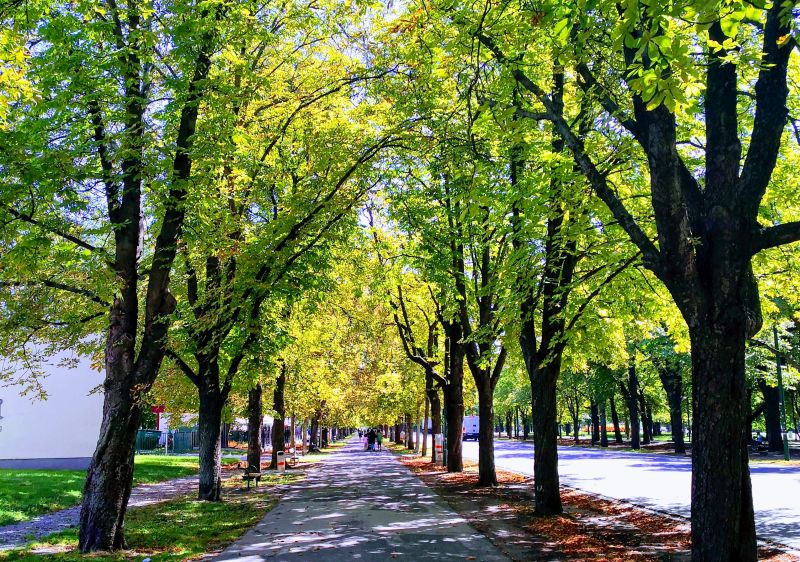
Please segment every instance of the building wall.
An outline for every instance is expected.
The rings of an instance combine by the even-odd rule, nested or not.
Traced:
[[[0,397],[3,401],[0,412],[0,460],[15,459],[39,459],[88,458],[92,456],[97,442],[102,413],[103,398],[102,393],[88,393],[103,382],[103,375],[90,367],[89,358],[81,358],[75,369],[58,365],[57,357],[45,369],[50,375],[42,381],[48,396],[46,400],[33,400],[29,397],[19,395],[19,388],[14,386],[0,387]]]

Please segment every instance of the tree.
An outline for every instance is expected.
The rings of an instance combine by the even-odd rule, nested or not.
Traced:
[[[747,406],[744,371],[745,341],[762,327],[757,285],[752,270],[753,254],[800,239],[800,223],[776,221],[770,226],[759,224],[759,209],[775,169],[787,116],[789,54],[793,51],[791,4],[776,3],[763,8],[742,4],[709,5],[693,2],[678,6],[631,3],[618,13],[618,4],[600,2],[591,13],[563,5],[552,13],[560,25],[552,26],[566,43],[570,36],[580,38],[570,44],[581,87],[595,95],[613,122],[623,127],[644,153],[649,171],[652,211],[658,238],[657,246],[586,150],[586,141],[558,111],[547,91],[525,73],[513,42],[494,35],[488,26],[471,27],[484,46],[542,108],[596,192],[643,255],[644,264],[665,284],[687,323],[691,339],[694,401],[694,438],[692,512],[693,556],[695,560],[756,560],[755,533],[744,424]],[[679,122],[685,106],[690,117],[701,116],[706,126],[705,142],[697,149],[705,161],[703,182],[692,173],[695,156],[681,151]],[[594,45],[613,54],[610,65],[588,55]],[[697,66],[689,51],[697,44],[707,45]],[[703,96],[716,102],[699,106],[689,98],[704,89]],[[744,155],[739,135],[743,127],[749,131],[750,143]],[[754,66],[739,63],[739,57],[759,62]],[[616,40],[611,46],[605,40],[610,36]]]
[[[47,96],[13,109],[2,156],[2,220],[16,230],[5,242],[22,249],[33,243],[37,250],[4,257],[2,289],[4,300],[25,299],[28,290],[49,292],[54,304],[37,306],[40,320],[20,323],[35,338],[47,338],[41,318],[72,332],[62,343],[93,330],[105,331],[105,394],[100,436],[84,485],[79,546],[82,551],[109,550],[125,547],[123,523],[132,480],[135,437],[141,418],[143,396],[155,381],[165,352],[166,335],[176,302],[169,290],[171,269],[186,213],[186,202],[192,189],[195,133],[211,74],[212,57],[231,11],[212,1],[200,7],[180,2],[165,6],[107,3],[101,10],[90,6],[55,5],[29,12],[28,42],[37,44],[30,59],[30,83]],[[80,297],[61,314],[59,293]],[[155,99],[171,98],[155,116],[149,111]],[[19,268],[21,261],[35,256],[38,261]],[[84,312],[76,320],[75,307],[82,303]],[[33,152],[39,155],[36,160],[24,156]]]

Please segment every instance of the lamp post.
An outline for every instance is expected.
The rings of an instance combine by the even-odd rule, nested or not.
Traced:
[[[790,456],[788,438],[786,431],[786,417],[781,362],[782,358],[780,352],[777,324],[773,326],[774,341],[776,356],[776,370],[779,395],[780,421],[784,453],[785,460],[789,460]]]

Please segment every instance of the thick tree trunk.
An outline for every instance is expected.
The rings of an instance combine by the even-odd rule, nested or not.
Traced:
[[[329,445],[329,428],[326,426],[322,428],[321,435],[321,447],[326,449]]]
[[[463,365],[460,377],[450,377],[448,383],[444,388],[445,411],[447,424],[446,446],[447,450],[447,466],[448,472],[463,472],[462,447],[462,434],[464,411],[462,388],[463,388]]]
[[[600,443],[600,426],[598,404],[593,397],[590,401],[591,429],[591,444],[594,445]]]
[[[261,446],[261,430],[263,422],[263,406],[262,401],[263,389],[260,381],[255,387],[248,392],[248,450],[247,459],[248,467],[256,467],[260,472],[262,451]]]
[[[396,423],[394,427],[394,442],[399,445],[403,445],[403,441],[401,433],[401,425],[400,423]]]
[[[691,330],[694,416],[692,466],[692,541],[693,561],[756,561],[756,544],[752,495],[747,447],[750,435],[745,435],[747,413],[744,357],[746,336],[744,322],[731,321],[728,325],[699,325]]]
[[[621,433],[618,413],[616,408],[615,399],[613,393],[610,397],[610,405],[612,420],[615,436],[615,442],[622,445],[623,441]]]
[[[539,515],[549,515],[562,513],[563,508],[560,496],[560,483],[558,469],[558,455],[556,382],[561,366],[561,353],[542,365],[529,367],[532,395],[532,419],[534,446],[534,466],[535,512]],[[575,441],[578,441],[579,420],[575,419]]]
[[[221,399],[219,389],[207,383],[202,383],[199,396],[199,414],[198,425],[199,447],[199,484],[198,499],[208,501],[219,501],[221,489],[221,435],[223,403]]]
[[[84,497],[81,509],[79,547],[82,552],[126,548],[124,536],[124,519],[132,485],[136,435],[141,419],[141,407],[130,400],[131,392],[120,389],[110,392],[106,389],[100,435],[84,486]]]
[[[475,381],[478,391],[479,413],[479,471],[478,486],[494,486],[498,485],[496,473],[494,453],[494,423],[493,400],[493,388],[487,372],[481,379]]]
[[[758,380],[758,386],[763,396],[764,402],[764,415],[766,431],[766,435],[769,451],[783,452],[783,439],[781,430],[780,409],[779,389],[775,386],[769,386],[763,378]]]

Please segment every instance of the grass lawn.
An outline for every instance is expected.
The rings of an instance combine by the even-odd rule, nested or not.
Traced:
[[[79,504],[85,476],[85,471],[59,470],[32,470],[0,469],[0,526],[25,521],[40,514],[70,507]],[[198,458],[189,456],[138,455],[135,460],[134,482],[137,484],[158,482],[196,473],[198,469]],[[223,463],[236,461],[223,458]]]
[[[159,504],[132,509],[127,514],[125,524],[126,534],[129,550],[110,554],[91,555],[91,561],[120,561],[150,558],[154,561],[183,560],[216,550],[235,540],[259,521],[276,502],[260,487],[258,492],[242,490],[240,481],[235,480],[224,482],[223,502],[203,502],[195,500],[193,496],[179,498]],[[0,552],[0,562],[29,560],[80,561],[88,558],[75,551],[77,544],[77,529],[52,535],[23,549]],[[302,478],[300,474],[271,474],[262,479],[265,488],[272,485],[292,482]]]

